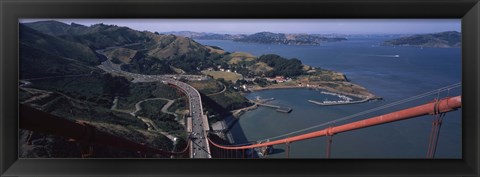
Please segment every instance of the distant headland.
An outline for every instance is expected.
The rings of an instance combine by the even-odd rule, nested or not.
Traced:
[[[404,37],[394,39],[385,41],[382,45],[391,46],[412,46],[421,47],[444,48],[452,48],[461,47],[461,33],[456,31],[449,31],[445,32],[436,33],[428,34],[421,34]]]

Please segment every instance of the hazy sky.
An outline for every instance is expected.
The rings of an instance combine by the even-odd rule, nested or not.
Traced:
[[[55,20],[70,24],[72,22],[88,26],[99,23],[110,24],[121,26],[126,26],[141,31],[145,30],[155,32],[186,31],[221,33],[247,34],[265,31],[287,33],[302,33],[319,34],[326,33],[349,34],[401,34],[424,33],[429,33],[447,31],[461,31],[461,19],[21,19],[20,23],[47,20]]]

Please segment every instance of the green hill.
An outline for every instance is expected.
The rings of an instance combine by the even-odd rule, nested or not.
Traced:
[[[303,68],[304,66],[300,60],[294,58],[292,59],[287,59],[277,55],[273,54],[266,54],[268,55],[263,55],[258,58],[257,60],[258,62],[262,62],[266,64],[273,69],[266,72],[265,73],[266,77],[284,76],[288,77],[297,76],[304,74],[305,74],[305,72]]]
[[[189,38],[172,35],[162,35],[150,34],[150,35],[154,42],[148,43],[148,56],[154,57],[160,59],[165,60],[171,65],[175,67],[191,73],[199,72],[199,68],[204,68],[211,67],[215,66],[215,61],[223,57],[223,55],[217,53],[206,46],[200,44],[194,41]]]
[[[20,79],[25,79],[47,77],[71,75],[87,74],[97,69],[90,67],[79,61],[68,59],[46,52],[43,50],[24,44],[20,44],[20,63],[19,61],[20,66],[19,68],[20,70],[19,75]]]
[[[40,22],[25,23],[25,25],[46,34],[49,34],[53,36],[74,42],[80,43],[90,47],[95,50],[115,46],[119,46],[132,43],[143,42],[148,39],[144,33],[125,27],[119,27],[115,25],[96,24],[89,27],[77,24],[73,24],[69,25],[64,23],[53,21],[38,21]]]
[[[50,21],[41,21],[29,23],[22,24],[29,27],[46,34],[54,36],[64,35],[67,34],[67,29],[71,28],[70,27],[70,25],[60,22],[52,20],[48,20]]]
[[[66,40],[61,39],[50,35],[44,34],[40,32],[30,28],[24,25],[20,25],[19,36],[20,44],[34,48],[50,54],[65,58],[73,59],[81,62],[87,65],[94,66],[99,64],[100,62],[99,58],[94,51],[87,46],[74,42]]]
[[[399,38],[385,41],[383,44],[389,46],[408,46],[427,47],[444,48],[457,47],[461,47],[461,34],[460,32],[452,31],[449,31],[445,32],[429,34],[414,35],[406,37]]]
[[[152,74],[175,73],[167,68],[171,66],[182,69],[188,73],[198,73],[203,68],[212,67],[218,64],[223,56],[222,52],[200,44],[189,38],[172,35],[166,35],[144,31],[138,31],[125,27],[121,27],[114,25],[97,24],[90,26],[86,26],[75,24],[68,25],[60,22],[50,21],[41,21],[43,22],[26,23],[25,25],[36,29],[46,34],[52,34],[51,38],[61,39],[61,40],[83,45],[95,50],[113,49],[123,47],[131,50],[122,49],[123,51],[112,52],[104,54],[110,59],[117,58],[115,61],[122,64],[122,68],[128,71],[146,74]],[[134,56],[138,57],[133,60]]]

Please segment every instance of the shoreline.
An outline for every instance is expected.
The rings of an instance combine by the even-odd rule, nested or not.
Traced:
[[[298,86],[269,86],[265,87],[255,88],[248,89],[251,93],[261,91],[279,89],[302,89],[300,88],[309,89],[320,89],[331,92],[355,97],[370,100],[377,100],[382,98],[374,95],[375,94],[369,93],[366,95],[350,93],[338,90],[330,87],[320,86],[300,86],[296,85]]]
[[[225,141],[231,144],[233,144],[235,141],[232,133],[230,130],[233,125],[238,121],[238,119],[231,115],[230,116],[226,116],[224,119],[214,123],[210,126],[212,126],[212,133],[216,134],[218,136]]]
[[[232,132],[230,131],[232,127],[236,124],[242,115],[247,112],[258,108],[258,105],[255,103],[254,105],[247,107],[231,111],[231,115],[226,116],[221,120],[217,122],[216,122],[212,125],[212,129],[218,136],[231,144],[235,143]]]

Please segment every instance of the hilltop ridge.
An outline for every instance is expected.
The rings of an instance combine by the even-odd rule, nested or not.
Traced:
[[[325,37],[320,35],[302,34],[288,34],[280,33],[264,32],[261,32],[246,36],[242,38],[236,39],[234,41],[243,42],[258,43],[271,44],[275,44],[298,45],[316,45],[320,44],[324,42],[336,42],[340,41],[347,40],[346,38],[334,37]]]
[[[385,41],[383,44],[389,46],[410,46],[423,47],[444,48],[461,47],[461,33],[456,31],[448,31],[444,32],[427,34],[421,34],[408,36]]]
[[[324,42],[335,42],[342,41],[347,39],[343,37],[335,37],[318,34],[292,34],[282,33],[264,32],[260,32],[248,35],[246,34],[228,34],[206,33],[202,32],[182,31],[175,31],[171,32],[166,32],[163,34],[172,34],[187,37],[194,39],[207,40],[232,40],[238,42],[256,43],[271,44],[299,45],[318,45]]]

